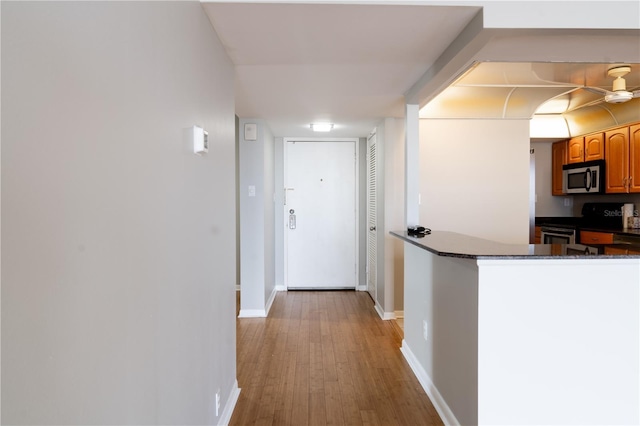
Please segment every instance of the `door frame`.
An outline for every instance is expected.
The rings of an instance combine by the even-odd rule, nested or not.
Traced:
[[[283,191],[282,220],[284,221],[283,236],[283,278],[284,290],[288,291],[288,240],[287,236],[288,226],[288,212],[286,204],[286,187],[288,179],[287,173],[288,157],[288,142],[353,142],[355,147],[354,168],[356,186],[354,195],[355,199],[355,210],[354,214],[355,226],[355,266],[355,290],[364,290],[360,284],[360,274],[359,265],[360,249],[359,245],[360,237],[360,225],[359,221],[360,203],[360,154],[359,150],[360,138],[333,138],[283,137],[283,180],[284,186],[279,190]]]

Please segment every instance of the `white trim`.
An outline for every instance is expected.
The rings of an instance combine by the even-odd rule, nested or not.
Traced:
[[[280,285],[276,285],[275,288],[276,291],[287,291],[287,287],[283,284],[278,284]]]
[[[394,311],[394,316],[395,314],[396,319],[403,319],[404,317],[404,312],[403,310],[401,311]]]
[[[241,309],[239,313],[238,318],[248,318],[265,317],[267,316],[267,312],[263,309]]]
[[[355,165],[355,192],[354,196],[355,210],[354,214],[355,226],[355,285],[354,290],[362,291],[366,291],[366,286],[361,286],[358,284],[360,280],[359,261],[360,252],[359,247],[359,238],[360,234],[359,225],[359,214],[360,208],[359,203],[360,183],[359,185],[360,160],[360,151],[359,153],[360,138],[336,138],[282,137],[283,149],[283,168],[284,196],[286,201],[287,175],[287,147],[288,142],[354,142],[355,157],[354,159]],[[288,224],[285,220],[289,217],[286,211],[286,205],[282,205],[282,209],[283,219],[285,223],[283,231],[284,235],[283,242],[283,262],[284,266],[283,273],[283,286],[275,286],[279,291],[287,291],[288,287],[288,245],[287,234]]]
[[[386,320],[392,320],[396,318],[394,313],[392,312],[384,312],[380,305],[376,302],[375,305],[375,309],[381,319]]]
[[[223,411],[218,422],[218,426],[227,426],[230,421],[237,402],[240,394],[241,390],[238,386],[237,380],[235,380],[228,399],[226,403]]]
[[[271,294],[268,301],[267,302],[265,310],[267,317],[270,310],[276,295],[278,291],[275,287]]]
[[[357,291],[366,291],[368,290],[366,285],[358,285],[357,287]]]
[[[413,353],[404,338],[402,341],[401,351],[416,377],[429,397],[445,425],[460,426],[460,425],[453,413],[427,373],[421,365],[416,357]]]

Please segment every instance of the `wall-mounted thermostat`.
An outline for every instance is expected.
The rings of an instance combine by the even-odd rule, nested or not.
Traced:
[[[208,152],[208,132],[202,128],[197,126],[192,126],[192,137],[194,153],[201,155]]]
[[[255,123],[245,123],[244,126],[244,139],[247,141],[256,141],[257,139],[257,124]]]

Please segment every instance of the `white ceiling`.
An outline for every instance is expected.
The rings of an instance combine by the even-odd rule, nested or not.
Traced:
[[[425,72],[476,14],[479,7],[459,7],[322,4],[278,4],[208,3],[203,6],[236,68],[236,114],[242,118],[265,119],[276,136],[316,136],[308,127],[311,122],[324,121],[335,123],[334,137],[367,135],[382,117],[404,117],[404,94]]]
[[[204,8],[226,50],[236,67],[236,113],[240,118],[265,119],[275,136],[318,137],[308,128],[311,122],[326,121],[336,124],[331,137],[366,136],[383,117],[404,117],[405,93],[415,94],[416,85],[426,73],[440,73],[429,84],[431,93],[440,92],[455,80],[455,75],[483,54],[501,58],[503,64],[484,63],[474,68],[456,87],[444,90],[436,99],[439,103],[437,116],[446,116],[450,110],[463,117],[483,110],[488,118],[529,116],[545,100],[558,95],[564,96],[571,105],[597,102],[598,96],[575,88],[584,85],[611,89],[611,80],[605,73],[616,57],[638,59],[640,55],[640,39],[637,31],[622,34],[610,31],[575,33],[568,37],[562,32],[546,31],[543,35],[503,32],[493,37],[493,44],[474,46],[476,53],[451,53],[452,46],[464,44],[455,38],[474,26],[481,8],[477,6],[389,5],[354,4],[246,3],[230,0],[230,3],[203,3]],[[627,79],[629,91],[640,87],[640,68],[637,63]],[[591,63],[573,58],[598,58]],[[566,64],[558,61],[558,56],[574,63]],[[543,65],[540,58],[555,61]],[[474,43],[467,40],[461,51]],[[449,63],[442,64],[442,57],[449,57]],[[522,49],[525,42],[529,49]]]

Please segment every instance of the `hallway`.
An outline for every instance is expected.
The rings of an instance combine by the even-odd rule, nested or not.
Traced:
[[[230,425],[382,425],[442,425],[440,418],[400,352],[401,337],[394,321],[382,321],[375,311],[370,297],[366,292],[346,291],[290,291],[277,294],[268,318],[243,318],[237,320],[237,374],[239,386],[242,390],[231,421]]]

